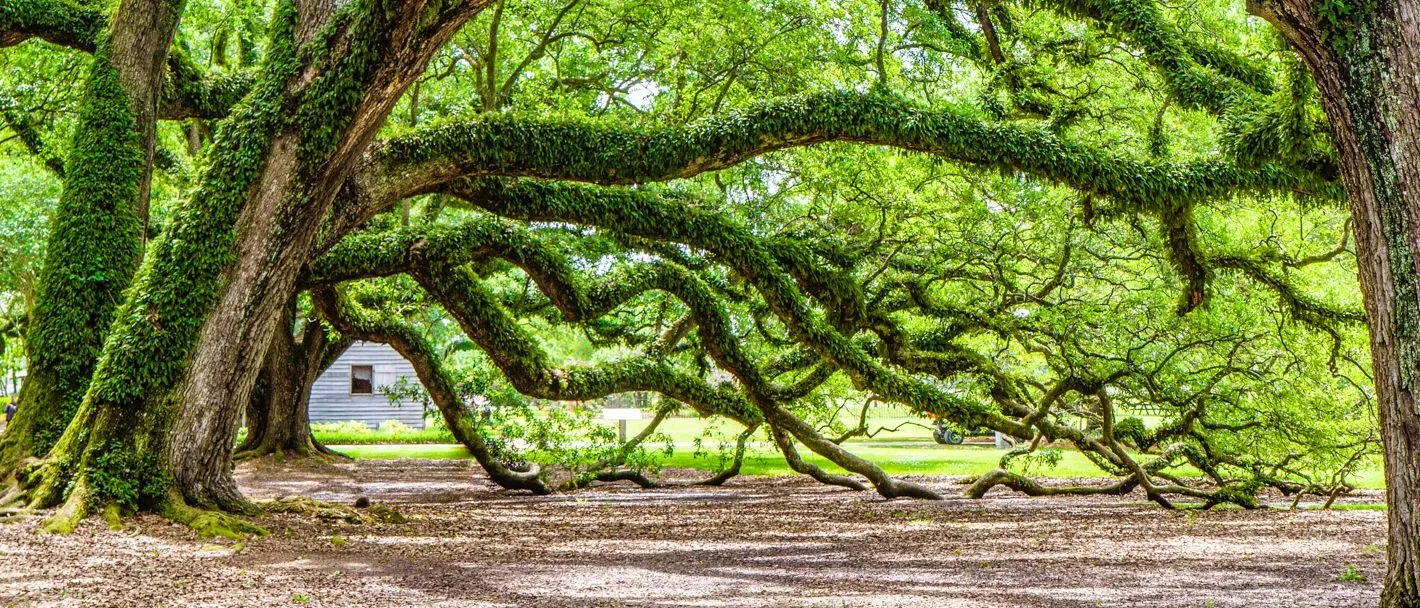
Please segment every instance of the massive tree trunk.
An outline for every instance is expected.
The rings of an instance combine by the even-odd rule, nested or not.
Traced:
[[[184,440],[171,443],[171,469],[178,487],[190,503],[239,511],[245,504],[233,478],[231,442],[265,356],[281,308],[296,294],[298,273],[312,255],[319,228],[342,185],[346,182],[404,90],[422,73],[428,60],[475,10],[468,3],[414,2],[368,1],[348,13],[336,13],[332,2],[302,3],[298,36],[310,31],[308,43],[318,38],[315,15],[321,25],[335,14],[350,20],[342,33],[347,35],[332,57],[320,57],[289,82],[285,99],[302,102],[294,112],[295,125],[275,142],[253,196],[243,207],[236,223],[235,262],[222,269],[220,297],[206,315],[182,388],[172,434]]]
[[[233,459],[240,460],[270,455],[298,457],[308,457],[338,454],[316,441],[311,434],[308,412],[310,391],[317,378],[346,350],[350,343],[348,339],[330,341],[322,326],[310,319],[304,319],[300,331],[296,331],[296,306],[294,300],[283,312],[246,411],[247,435],[238,447]]]
[[[1370,325],[1373,362],[1387,482],[1388,522],[1388,569],[1381,600],[1383,607],[1420,606],[1420,410],[1420,258],[1420,111],[1420,0],[1251,0],[1250,9],[1278,27],[1305,61],[1317,84],[1329,118],[1354,221],[1360,280]]]
[[[46,524],[52,529],[69,529],[95,504],[158,508],[191,520],[189,506],[251,511],[232,478],[233,439],[283,309],[295,295],[297,275],[310,256],[317,233],[331,203],[404,90],[451,35],[483,5],[479,2],[361,0],[336,8],[331,1],[281,2],[273,16],[272,44],[260,83],[218,130],[199,187],[185,200],[144,264],[115,323],[82,406],[43,466],[27,475],[36,507],[56,503],[70,487],[64,508]],[[302,45],[316,45],[320,51],[300,52]]]
[[[98,43],[70,148],[63,191],[54,218],[27,341],[29,373],[20,396],[21,407],[0,442],[0,470],[11,471],[20,459],[45,454],[64,432],[85,393],[113,316],[142,256],[157,119],[166,60],[184,2],[180,0],[124,0],[119,6],[106,36]]]

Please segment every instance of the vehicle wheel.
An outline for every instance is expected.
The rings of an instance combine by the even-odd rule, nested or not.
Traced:
[[[954,445],[959,445],[964,442],[965,436],[962,434],[952,430],[948,430],[943,437],[944,441],[938,443],[942,443]]]
[[[945,434],[943,429],[938,428],[933,430],[932,437],[937,444],[942,444],[944,445],[948,443],[948,439],[947,434],[952,432],[946,430]]]

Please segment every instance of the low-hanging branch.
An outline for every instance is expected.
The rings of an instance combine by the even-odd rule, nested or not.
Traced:
[[[665,363],[634,358],[600,366],[598,370],[570,369],[554,375],[547,370],[543,355],[519,326],[466,270],[430,264],[428,268],[414,271],[414,276],[460,323],[466,334],[497,360],[500,368],[522,393],[543,398],[566,400],[634,390],[652,390],[696,406],[706,402],[687,390],[697,387]],[[635,272],[656,288],[672,293],[694,312],[700,339],[717,363],[741,381],[736,396],[754,405],[751,411],[720,408],[709,412],[729,416],[747,426],[760,419],[788,432],[812,450],[848,470],[866,476],[880,493],[887,497],[908,496],[932,498],[936,495],[918,486],[891,478],[873,463],[852,454],[821,436],[810,426],[784,409],[734,336],[718,299],[690,273],[667,264],[649,265]],[[565,284],[560,289],[576,289],[575,284]],[[725,385],[722,391],[735,389]]]
[[[346,337],[388,344],[412,364],[421,384],[425,388],[455,439],[465,446],[495,483],[507,489],[526,490],[538,494],[549,494],[552,490],[539,477],[537,470],[515,471],[505,465],[485,442],[479,430],[469,422],[464,402],[435,350],[422,335],[402,322],[385,316],[366,313],[353,303],[341,298],[334,287],[318,286],[311,290],[313,302],[327,320]]]
[[[742,227],[713,212],[662,202],[653,192],[616,190],[523,181],[512,187],[486,180],[475,183],[463,182],[447,192],[496,214],[527,221],[558,221],[584,224],[639,236],[689,244],[714,253],[718,259],[752,282],[769,306],[799,342],[812,349],[827,362],[844,371],[860,389],[872,391],[888,399],[912,404],[924,411],[973,425],[984,423],[1026,439],[1029,431],[980,404],[972,403],[882,366],[811,310],[802,292],[760,240],[748,234]]]
[[[719,364],[739,378],[745,395],[758,411],[751,420],[743,414],[734,417],[746,425],[763,415],[774,428],[785,430],[817,452],[849,470],[865,474],[884,495],[935,497],[925,489],[890,478],[873,464],[843,450],[783,408],[779,400],[804,394],[829,377],[821,371],[808,376],[795,387],[777,388],[767,381],[739,346],[716,294],[687,270],[670,263],[642,264],[622,269],[616,277],[591,283],[573,276],[564,260],[515,231],[490,229],[490,223],[474,221],[467,230],[440,229],[416,238],[406,234],[365,238],[355,237],[350,245],[343,244],[325,257],[339,261],[347,251],[364,260],[363,264],[316,263],[313,277],[334,278],[330,268],[343,265],[342,278],[356,276],[355,266],[407,270],[463,325],[466,334],[487,351],[514,349],[510,357],[493,356],[508,377],[526,395],[563,400],[584,394],[631,390],[654,390],[685,402],[684,379],[666,386],[615,387],[620,382],[676,377],[663,363],[633,359],[604,367],[601,375],[570,369],[550,382],[544,377],[547,367],[540,353],[495,300],[466,271],[455,268],[450,260],[439,260],[430,254],[462,252],[458,260],[467,259],[471,251],[497,245],[484,239],[503,239],[500,256],[524,268],[569,320],[590,320],[605,314],[634,295],[653,288],[672,293],[691,309],[699,335]],[[630,378],[619,373],[630,365],[638,371]],[[657,374],[648,373],[648,366],[664,368]],[[409,248],[401,253],[401,243]]]
[[[771,271],[786,274],[744,230],[718,214],[688,206],[665,203],[650,191],[633,192],[527,182],[511,187],[485,181],[483,190],[460,193],[478,206],[511,218],[536,221],[555,221],[596,226],[612,231],[630,230],[639,236],[687,244],[711,252],[716,260],[747,276],[767,300],[776,296],[770,292],[789,285],[763,276]],[[1019,422],[996,414],[988,417],[986,426],[1027,438],[1025,427],[1036,426],[1048,436],[1069,440],[1094,457],[1102,460],[1101,465],[1123,476],[1145,476],[1150,467],[1142,468],[1114,442],[1092,439],[1077,430],[1051,422],[1043,414],[1059,396],[1046,397],[1034,408],[1007,393],[1001,393],[1000,411],[1021,417]],[[1140,481],[1162,500],[1162,493],[1177,493],[1198,497],[1221,497],[1226,501],[1232,489],[1217,495],[1171,484],[1156,484]],[[1000,378],[1001,374],[979,359],[963,361],[970,373]],[[1065,387],[1088,395],[1099,391],[1099,380]],[[783,319],[787,327],[805,314],[801,304],[796,313],[792,311]],[[930,413],[920,400],[888,398]],[[826,334],[813,333],[805,344],[811,346],[813,337]],[[855,372],[850,366],[842,366],[851,375]],[[956,372],[961,368],[939,371]],[[900,365],[907,361],[894,359]]]
[[[592,391],[582,370],[550,371],[530,336],[526,336],[472,274],[458,266],[466,261],[492,258],[508,261],[528,275],[568,322],[592,322],[651,288],[672,294],[691,310],[690,324],[721,367],[738,377],[745,399],[769,421],[771,430],[805,440],[805,445],[837,462],[845,456],[817,443],[817,431],[783,408],[779,401],[797,398],[824,380],[823,372],[844,369],[838,361],[826,358],[802,337],[832,335],[824,326],[811,333],[792,333],[794,342],[811,348],[790,350],[760,368],[746,363],[736,336],[721,329],[728,326],[718,294],[707,286],[695,286],[694,274],[664,262],[622,265],[595,280],[579,276],[567,259],[527,227],[502,219],[477,214],[463,224],[372,230],[352,235],[311,266],[307,281],[329,282],[400,273],[412,273],[463,324],[465,331],[491,355],[521,392],[552,399],[585,398],[629,390],[651,390],[676,397],[662,388],[601,383]],[[511,186],[485,182],[483,191],[460,193],[480,207],[519,220],[567,222],[620,232],[627,217],[639,217],[633,236],[692,246],[712,254],[710,260],[736,269],[757,264],[756,273],[747,277],[760,296],[770,298],[766,290],[792,288],[791,268],[813,262],[794,253],[813,249],[791,246],[780,237],[755,237],[721,214],[678,203],[648,191],[633,192],[530,182]],[[1250,494],[1238,491],[1232,480],[1214,476],[1224,487],[1213,493],[1182,485],[1162,470],[1174,461],[1162,458],[1140,465],[1110,433],[1097,439],[1048,416],[1068,392],[1101,395],[1104,386],[1147,371],[1128,372],[1101,379],[1063,381],[1037,399],[1028,398],[1009,375],[989,361],[952,346],[953,334],[905,332],[879,313],[868,311],[864,319],[887,348],[884,354],[893,365],[945,380],[965,374],[990,380],[999,411],[985,425],[1019,435],[1029,433],[1071,441],[1106,470],[1146,489],[1151,498],[1167,506],[1166,494],[1179,494],[1209,501],[1252,505]],[[888,282],[904,291],[893,306],[913,305],[921,313],[959,318],[962,312],[927,301],[917,282]],[[810,370],[802,390],[775,388],[765,380],[793,369]],[[952,331],[990,331],[1013,335],[1023,322],[983,323],[969,320]],[[1203,471],[1240,461],[1224,453],[1200,459],[1171,447]],[[816,300],[835,283],[819,279],[799,283]],[[803,304],[784,323],[815,324]],[[856,337],[851,344],[871,360],[872,344]],[[1011,478],[995,476],[996,481],[1028,492],[1033,490]],[[888,398],[922,411],[921,401]],[[882,492],[881,479],[862,469]],[[859,469],[855,461],[844,459],[845,469]],[[1203,420],[1192,416],[1179,424],[1190,425]],[[1267,486],[1284,481],[1257,477]],[[776,281],[763,276],[769,271],[781,275]],[[814,367],[814,360],[834,363]]]

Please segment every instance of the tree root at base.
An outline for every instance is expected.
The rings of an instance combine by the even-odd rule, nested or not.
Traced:
[[[270,513],[286,513],[312,516],[327,521],[339,521],[352,524],[405,523],[409,520],[395,508],[376,502],[360,508],[324,502],[305,497],[283,497],[261,503],[262,509]]]
[[[166,501],[157,509],[158,513],[172,521],[187,526],[200,536],[212,538],[221,537],[236,540],[245,540],[248,535],[263,536],[268,534],[267,530],[240,517],[220,511],[202,509],[188,505],[177,491],[173,490]]]

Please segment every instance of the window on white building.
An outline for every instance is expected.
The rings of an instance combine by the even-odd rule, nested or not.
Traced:
[[[374,373],[373,366],[367,365],[352,365],[351,372],[350,394],[373,394],[373,379]]]

